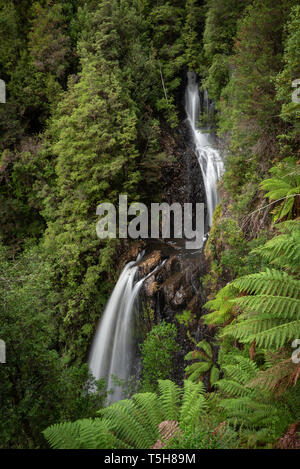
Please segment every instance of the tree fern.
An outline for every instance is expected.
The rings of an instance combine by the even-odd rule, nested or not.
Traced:
[[[226,361],[226,356],[222,354],[223,362],[220,367],[224,373],[224,378],[216,382],[216,386],[223,397],[219,405],[226,414],[227,421],[240,427],[248,445],[254,445],[265,439],[273,440],[284,432],[288,424],[299,419],[298,404],[292,405],[288,403],[290,396],[299,399],[299,382],[297,382],[300,372],[297,367],[291,360],[291,342],[300,336],[300,281],[299,277],[300,241],[300,223],[296,220],[280,224],[277,228],[281,233],[256,250],[271,265],[265,271],[237,278],[218,293],[217,298],[206,305],[209,309],[215,311],[204,318],[207,324],[222,324],[219,320],[226,311],[227,324],[218,335],[228,341],[237,340],[241,349],[241,344],[247,345],[239,355],[231,358],[231,362]],[[247,352],[249,346],[254,344],[259,357],[274,356],[274,361],[260,358],[264,369],[259,369],[254,361],[241,355]],[[278,359],[278,354],[283,357]]]
[[[157,398],[157,395],[149,392],[150,393],[139,393],[134,395],[133,398],[137,405],[142,419],[144,423],[148,425],[153,429],[155,429],[154,433],[157,438],[157,422],[160,422],[164,418],[161,407]]]
[[[242,342],[247,343],[251,343],[254,339],[257,345],[264,348],[279,348],[296,337],[300,336],[300,281],[283,272],[267,270],[267,271],[240,278],[233,282],[234,286],[242,291],[253,294],[250,296],[243,296],[235,299],[234,303],[243,313],[238,317],[237,322],[226,327],[221,335],[231,335]]]
[[[154,438],[153,439],[154,428],[149,425],[149,420],[147,421],[147,425],[145,425],[143,415],[140,415],[139,411],[139,407],[136,402],[137,401],[127,399],[114,403],[108,407],[100,411],[99,414],[110,422],[111,430],[117,435],[119,439],[126,442],[129,447],[149,448],[153,442]],[[146,395],[144,399],[148,399]]]
[[[207,373],[209,373],[209,379],[210,387],[212,387],[219,378],[219,371],[218,367],[214,364],[213,350],[211,344],[210,344],[204,340],[197,344],[197,349],[186,354],[185,360],[193,360],[196,362],[187,366],[185,369],[186,376],[188,376],[190,381],[198,382],[204,378]]]
[[[273,269],[265,269],[267,271],[245,276],[237,279],[233,282],[233,286],[241,292],[247,292],[251,294],[260,295],[264,294],[267,295],[274,295],[295,298],[300,298],[300,281],[284,272]]]
[[[298,379],[297,373],[300,372],[300,367],[295,366],[291,359],[290,353],[286,350],[281,350],[274,352],[266,352],[265,359],[264,368],[260,370],[257,374],[248,384],[249,387],[256,387],[263,390],[267,389],[273,393],[275,397],[282,395],[292,383],[295,387]]]
[[[159,401],[164,414],[165,420],[178,420],[179,414],[179,405],[182,391],[180,387],[176,386],[172,381],[168,380],[159,380],[158,385],[160,394]]]
[[[105,449],[116,448],[118,447],[117,440],[110,430],[109,426],[109,422],[103,419],[84,419],[73,422],[67,422],[53,425],[47,428],[43,433],[49,444],[54,449]]]
[[[194,427],[198,424],[202,414],[204,413],[207,407],[207,403],[204,394],[204,386],[202,382],[196,383],[186,380],[184,383],[184,391],[180,413],[180,423],[182,427]]]
[[[245,312],[244,316],[250,318],[258,311],[260,311],[261,316],[286,319],[300,319],[300,299],[291,298],[287,297],[281,297],[270,295],[256,295],[254,296],[245,296],[236,299],[236,304],[240,306],[243,310]]]

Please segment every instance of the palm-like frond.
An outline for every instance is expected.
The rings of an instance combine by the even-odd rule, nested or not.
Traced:
[[[112,404],[108,407],[99,411],[100,415],[110,422],[110,428],[118,437],[122,441],[126,442],[127,445],[132,448],[136,447],[139,448],[150,448],[153,443],[155,431],[155,429],[148,419],[146,425],[144,414],[140,414],[139,411],[140,406],[137,405],[137,401],[126,399]],[[144,394],[144,401],[146,401],[148,396]]]
[[[207,341],[203,340],[197,344],[197,349],[186,354],[184,359],[188,361],[192,360],[196,360],[195,362],[185,368],[185,373],[189,380],[196,382],[202,380],[207,372],[210,372],[210,386],[213,386],[219,377],[219,371],[218,367],[214,364],[213,351],[212,346]]]
[[[159,392],[160,392],[159,402],[163,411],[166,420],[178,420],[179,416],[179,405],[182,391],[181,388],[171,381],[169,380],[159,380],[158,383]]]
[[[204,413],[207,407],[207,403],[204,394],[204,387],[202,382],[195,383],[187,379],[184,383],[184,393],[182,401],[180,412],[180,424],[183,428],[187,426],[188,427],[194,427],[198,424],[202,414]]]
[[[273,393],[269,391],[264,387],[257,387],[255,384],[261,373],[255,363],[251,360],[240,355],[232,356],[232,363],[223,367],[224,378],[215,383],[221,393],[225,398],[220,401],[219,405],[226,413],[226,421],[242,428],[243,428],[243,437],[246,437],[248,445],[255,445],[258,440],[255,436],[260,432],[260,437],[264,442],[273,435],[280,435],[285,428],[288,422],[297,417],[296,407],[291,406],[288,409],[284,402],[278,402],[274,401]]]
[[[279,348],[294,338],[300,336],[300,281],[289,275],[284,272],[268,270],[267,271],[240,278],[233,282],[236,288],[237,288],[252,295],[243,296],[235,299],[234,302],[243,313],[238,317],[237,322],[226,327],[221,335],[231,335],[242,342],[247,343],[251,343],[254,339],[257,345],[266,348]]]
[[[273,269],[266,269],[266,271],[241,277],[233,281],[233,286],[237,288],[238,290],[252,294],[259,295],[272,295],[295,298],[300,298],[300,281],[284,272]]]

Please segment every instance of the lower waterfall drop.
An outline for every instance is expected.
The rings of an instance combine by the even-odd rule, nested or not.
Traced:
[[[108,395],[109,402],[117,401],[122,398],[122,388],[113,384],[112,375],[123,380],[128,380],[132,373],[134,358],[134,352],[133,323],[135,310],[137,307],[137,299],[139,291],[145,278],[137,281],[136,276],[138,268],[138,263],[143,255],[139,255],[135,262],[130,262],[125,266],[111,295],[97,329],[92,345],[89,357],[89,367],[93,375],[96,379],[105,378],[107,382],[107,389],[114,392]]]

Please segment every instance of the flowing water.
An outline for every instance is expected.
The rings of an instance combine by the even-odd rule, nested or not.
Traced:
[[[142,256],[140,255],[135,262],[129,262],[125,267],[122,272],[107,304],[92,344],[89,359],[89,368],[96,379],[105,378],[107,382],[107,386],[108,390],[114,389],[113,394],[109,394],[109,400],[114,401],[121,398],[122,392],[120,386],[113,385],[113,375],[123,380],[127,380],[131,375],[134,358],[133,355],[134,349],[133,326],[134,313],[136,312],[138,294],[144,279],[136,281],[136,276],[138,269],[138,263]]]
[[[194,144],[196,153],[201,170],[205,187],[207,210],[207,224],[211,227],[213,213],[218,202],[217,181],[222,176],[224,169],[223,162],[219,152],[213,146],[212,139],[209,132],[198,125],[198,119],[201,111],[208,113],[210,109],[210,106],[206,91],[204,92],[202,106],[201,104],[196,74],[193,72],[188,72],[188,83],[185,95],[185,104],[187,116],[189,122],[192,130]]]
[[[134,371],[136,340],[134,336],[134,323],[137,318],[138,312],[138,295],[144,281],[156,271],[159,267],[163,266],[164,262],[142,279],[137,279],[138,265],[142,258],[144,253],[140,254],[135,262],[130,262],[125,266],[111,295],[98,326],[92,345],[89,358],[89,366],[90,370],[96,379],[105,378],[107,382],[107,389],[111,391],[108,397],[109,402],[117,401],[121,399],[123,394],[122,387],[114,382],[114,376],[125,383],[131,377]]]
[[[109,396],[110,403],[122,399],[122,388],[114,383],[113,375],[125,382],[131,377],[134,371],[136,340],[134,336],[134,324],[138,311],[138,296],[143,283],[153,272],[141,279],[137,279],[138,265],[144,254],[140,254],[135,262],[130,262],[125,266],[111,295],[97,329],[92,345],[89,358],[89,368],[96,379],[105,378],[107,382],[107,389],[113,391]],[[188,72],[188,84],[185,96],[187,118],[191,126],[196,153],[201,169],[205,187],[207,206],[207,224],[211,226],[213,212],[218,202],[217,182],[223,171],[223,163],[219,153],[212,145],[210,134],[199,127],[197,122],[201,110],[209,111],[210,106],[207,94],[204,94],[201,107],[199,92],[195,73]],[[159,269],[158,265],[155,270]]]

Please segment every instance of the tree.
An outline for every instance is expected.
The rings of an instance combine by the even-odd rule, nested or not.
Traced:
[[[279,152],[277,136],[282,130],[282,123],[279,118],[280,106],[276,98],[275,78],[282,66],[282,33],[293,2],[267,1],[255,0],[247,9],[244,16],[238,23],[237,37],[234,47],[234,54],[231,60],[232,74],[228,85],[223,89],[220,104],[221,115],[220,120],[220,128],[221,134],[230,138],[229,151],[226,164],[227,169],[224,179],[225,188],[230,188],[230,192],[236,195],[240,193],[241,188],[253,178],[253,174],[262,179],[264,173]]]
[[[241,18],[245,9],[251,2],[251,0],[214,0],[208,0],[206,4],[206,17],[205,26],[203,34],[204,48],[205,57],[203,61],[206,66],[206,77],[204,81],[204,85],[208,90],[210,98],[215,100],[219,100],[222,90],[228,83],[231,73],[231,69],[229,59],[232,54],[237,31],[237,23],[239,18]]]

